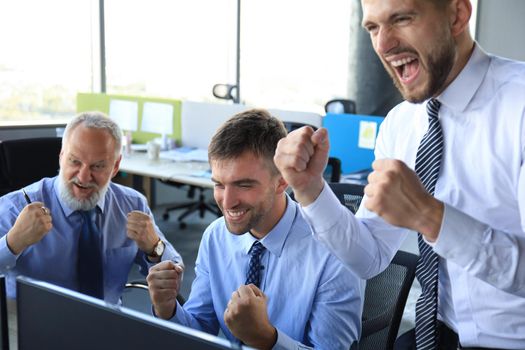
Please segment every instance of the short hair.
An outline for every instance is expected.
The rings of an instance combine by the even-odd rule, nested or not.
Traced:
[[[282,122],[267,111],[263,109],[251,109],[246,111],[236,114],[222,125],[213,136],[208,149],[208,153],[209,161],[216,160],[223,160],[232,159],[240,156],[245,152],[249,151],[255,155],[264,159],[268,162],[270,169],[273,174],[278,174],[279,172],[273,161],[274,156],[278,141],[282,138],[286,137],[287,132]]]
[[[86,127],[90,128],[106,130],[115,141],[115,155],[117,158],[120,154],[122,145],[122,132],[117,123],[112,120],[103,113],[98,111],[82,112],[74,117],[67,125],[64,131],[62,142],[62,148],[68,140],[70,134],[75,128],[81,124]]]

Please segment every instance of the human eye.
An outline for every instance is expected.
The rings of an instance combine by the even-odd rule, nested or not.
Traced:
[[[393,23],[397,25],[404,25],[409,24],[412,20],[413,16],[409,15],[399,15],[394,18]]]
[[[106,168],[106,164],[102,163],[100,163],[92,165],[91,169],[93,170],[91,171],[99,172],[97,171],[102,171]]]
[[[73,166],[80,166],[81,164],[81,162],[79,160],[72,157],[69,157],[68,159],[68,163]]]
[[[236,186],[243,189],[250,189],[254,187],[255,186],[255,182],[253,181],[241,181],[237,183]]]

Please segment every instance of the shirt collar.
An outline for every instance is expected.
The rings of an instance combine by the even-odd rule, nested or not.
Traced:
[[[260,241],[267,250],[278,257],[281,255],[285,241],[289,234],[297,212],[297,208],[295,203],[287,194],[286,196],[287,204],[285,212],[283,216],[270,232],[262,239]],[[249,233],[243,234],[243,251],[248,254],[253,244],[257,239]]]
[[[438,98],[440,102],[453,110],[460,112],[464,111],[480,86],[488,70],[490,62],[490,56],[482,50],[476,43],[470,58],[465,66],[459,74],[443,92]]]
[[[53,186],[56,197],[58,202],[61,207],[63,212],[66,217],[70,217],[72,214],[76,212],[76,210],[71,209],[67,204],[62,201],[60,194],[60,190],[59,181],[61,181],[60,176],[61,175],[57,175],[55,178]],[[98,207],[98,212],[103,214],[104,210],[105,198],[107,196],[102,196],[97,203],[96,207]],[[108,191],[110,190],[108,187]]]

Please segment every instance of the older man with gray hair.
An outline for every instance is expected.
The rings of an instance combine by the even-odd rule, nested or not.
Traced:
[[[78,115],[67,124],[62,143],[62,148],[59,156],[60,168],[58,176],[43,179],[22,189],[0,197],[0,272],[6,275],[8,297],[16,297],[15,282],[16,276],[23,275],[46,281],[115,303],[119,300],[133,263],[138,264],[142,273],[146,275],[150,266],[163,260],[171,260],[178,264],[183,263],[180,256],[156,226],[151,212],[143,195],[134,190],[111,182],[118,171],[121,159],[121,131],[117,124],[99,112],[86,112]]]

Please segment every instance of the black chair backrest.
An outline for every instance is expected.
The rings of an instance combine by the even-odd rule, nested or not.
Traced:
[[[364,195],[364,185],[348,183],[339,183],[329,182],[329,186],[340,201],[344,205],[355,214],[359,206]]]
[[[398,251],[389,265],[383,272],[367,281],[362,319],[362,333],[359,345],[359,350],[364,350],[393,349],[401,321],[407,298],[414,279],[418,256],[414,254],[403,251]]]
[[[8,192],[13,191],[37,181],[44,177],[51,177],[58,174],[59,164],[59,155],[61,148],[61,138],[52,137],[46,138],[35,138],[11,140],[5,140],[0,143],[0,161],[4,161],[1,166],[4,180],[6,183],[4,190]]]
[[[418,256],[404,251],[398,251],[389,265],[383,272],[368,280],[366,285],[362,321],[362,334],[358,346],[358,350],[381,350],[393,349],[394,343],[396,339],[407,298],[414,279]],[[344,183],[329,183],[330,187],[341,203],[354,213],[356,212],[364,195],[364,185]]]
[[[323,175],[326,181],[329,182],[335,183],[339,182],[341,177],[342,167],[340,159],[335,157],[329,157],[328,160],[327,167],[326,167]]]
[[[8,319],[7,300],[5,282],[5,276],[0,274],[0,350],[9,350],[9,336]]]

